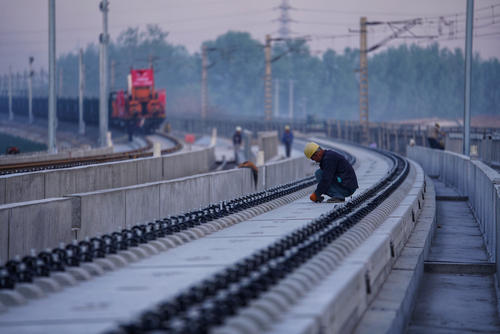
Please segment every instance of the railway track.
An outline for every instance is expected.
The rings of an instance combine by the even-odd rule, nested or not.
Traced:
[[[393,154],[380,152],[392,164],[383,177],[343,204],[339,205],[321,215],[259,250],[253,250],[251,255],[243,257],[236,262],[212,272],[210,276],[193,284],[145,311],[133,321],[124,322],[109,333],[140,333],[156,331],[178,333],[204,333],[222,325],[239,310],[243,309],[267,291],[285,280],[309,260],[347,233],[393,193],[408,175],[409,165],[407,161]],[[23,294],[36,294],[35,289],[43,290],[44,280],[52,277],[61,285],[71,285],[69,276],[77,277],[87,271],[87,278],[115,269],[149,256],[193,241],[224,228],[303,197],[310,192],[315,181],[310,177],[261,192],[248,195],[233,200],[210,205],[202,209],[140,225],[118,232],[90,239],[13,261],[0,268],[0,292],[13,291],[22,295],[27,285],[36,286],[32,291]],[[5,324],[0,316],[0,325]]]
[[[0,175],[19,173],[31,172],[43,170],[48,170],[65,168],[102,163],[108,162],[119,161],[138,158],[149,157],[153,155],[151,151],[153,144],[151,141],[146,138],[147,146],[132,151],[101,155],[73,158],[44,161],[34,162],[26,162],[11,164],[0,165]],[[175,145],[171,148],[163,149],[160,153],[165,154],[173,153],[182,149],[182,144],[178,139],[172,136],[160,132],[155,134],[164,137],[172,141]]]

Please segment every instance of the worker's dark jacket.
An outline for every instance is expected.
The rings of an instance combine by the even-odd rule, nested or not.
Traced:
[[[327,193],[330,186],[333,182],[338,182],[340,177],[340,185],[345,188],[353,192],[358,188],[357,177],[350,163],[341,155],[335,151],[325,150],[322,158],[320,162],[320,167],[323,171],[323,175],[321,180],[317,187],[315,192],[317,196],[320,196]]]
[[[233,145],[241,145],[242,140],[242,136],[241,133],[237,132],[236,131],[233,135],[232,141],[233,139]]]
[[[294,137],[292,132],[290,131],[285,131],[283,134],[282,139],[282,143],[285,145],[291,145],[293,141]]]

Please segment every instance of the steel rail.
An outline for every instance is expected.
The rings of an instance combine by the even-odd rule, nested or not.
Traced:
[[[153,156],[153,152],[150,152],[154,144],[148,139],[146,139],[147,145],[144,147],[130,151],[117,153],[85,157],[61,159],[35,162],[28,162],[0,165],[0,175],[5,175],[9,174],[30,172],[44,170],[48,170],[66,168],[94,164],[140,158]],[[163,133],[155,133],[174,142],[175,146],[161,151],[162,154],[169,154],[181,150],[183,146],[177,138]]]
[[[292,193],[308,187],[315,183],[314,177],[306,177],[306,178],[286,184],[273,187],[267,190],[240,197],[229,201],[209,205],[203,209],[191,211],[177,216],[172,216],[152,222],[136,225],[130,228],[77,242],[51,250],[41,251],[38,255],[34,253],[21,259],[17,258],[6,262],[2,267],[0,264],[0,289],[14,289],[17,283],[32,283],[36,277],[49,277],[51,272],[65,271],[65,267],[75,267],[84,262],[90,262],[98,258],[103,258],[107,255],[116,253],[165,236],[174,234],[213,220],[259,205],[266,202]],[[356,158],[344,150],[335,149],[346,157],[351,164],[355,164]]]
[[[280,239],[280,240],[231,266],[218,272],[210,278],[185,290],[175,297],[160,303],[153,309],[145,311],[138,319],[122,325],[107,333],[119,334],[145,333],[159,331],[167,333],[207,333],[210,329],[223,324],[225,320],[293,272],[319,252],[337,239],[383,202],[404,180],[409,172],[409,165],[406,160],[392,153],[379,151],[393,161],[393,165],[387,176],[356,198],[310,222],[305,226]]]

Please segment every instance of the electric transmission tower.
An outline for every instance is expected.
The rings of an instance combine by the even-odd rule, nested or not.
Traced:
[[[293,20],[290,17],[289,12],[292,8],[289,4],[289,0],[282,0],[282,1],[281,5],[277,7],[280,11],[281,12],[280,17],[276,20],[280,23],[280,27],[278,31],[279,35],[279,37],[283,39],[287,39],[290,38],[291,33],[290,24]]]

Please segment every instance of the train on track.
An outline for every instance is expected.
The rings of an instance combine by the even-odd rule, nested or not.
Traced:
[[[153,68],[147,69],[131,69],[128,78],[128,91],[121,90],[110,93],[110,123],[119,127],[126,128],[132,126],[136,126],[142,128],[145,133],[151,133],[158,129],[165,119],[166,115],[166,89],[155,89],[154,74]]]

